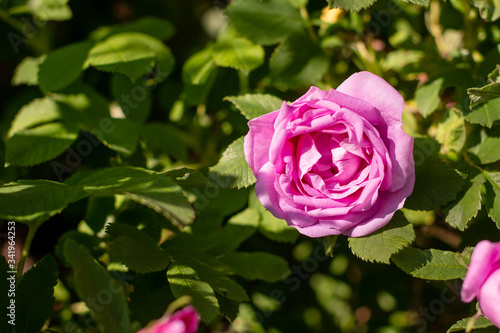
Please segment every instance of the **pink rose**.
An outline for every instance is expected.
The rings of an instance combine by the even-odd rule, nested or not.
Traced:
[[[463,302],[468,303],[477,298],[481,309],[484,315],[496,326],[500,328],[500,242],[494,243],[484,240],[477,244],[472,255],[468,271],[464,280],[461,292],[461,298]]]
[[[312,237],[343,234],[354,237],[364,236],[382,227],[388,223],[396,210],[400,209],[413,189],[415,178],[413,155],[413,139],[401,130],[401,120],[404,104],[402,96],[382,78],[368,72],[360,72],[351,76],[335,90],[325,91],[313,86],[306,94],[289,105],[285,101],[280,109],[249,121],[249,132],[245,138],[244,147],[246,159],[257,178],[255,190],[260,202],[275,216],[284,220],[303,234]]]
[[[188,306],[170,316],[171,317],[162,318],[154,322],[151,327],[144,328],[137,333],[195,333],[198,328],[200,320],[199,316],[195,309],[191,306]]]

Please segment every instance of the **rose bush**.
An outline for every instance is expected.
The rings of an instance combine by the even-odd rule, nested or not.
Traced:
[[[484,240],[477,244],[472,255],[470,265],[461,290],[461,298],[463,302],[468,303],[477,298],[481,309],[484,315],[494,324],[500,328],[500,242],[494,243]]]
[[[244,146],[245,156],[257,179],[255,191],[263,206],[278,218],[284,219],[301,233],[311,237],[342,234],[354,237],[364,236],[386,225],[396,210],[400,209],[413,189],[415,178],[413,155],[413,138],[404,133],[401,120],[404,104],[402,96],[382,78],[368,72],[360,72],[351,76],[335,90],[325,91],[313,86],[305,95],[288,105],[285,101],[280,109],[249,121],[249,131],[245,138]]]
[[[195,333],[197,330],[199,325],[200,319],[199,315],[196,311],[192,306],[188,306],[177,312],[172,315],[172,316],[161,319],[153,323],[152,327],[148,327],[141,330],[137,333]]]

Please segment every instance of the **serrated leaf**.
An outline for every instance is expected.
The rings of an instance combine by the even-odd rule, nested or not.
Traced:
[[[430,115],[438,108],[440,101],[440,96],[445,82],[444,78],[439,78],[418,88],[415,94],[415,101],[419,110],[420,114],[426,117]]]
[[[216,292],[229,299],[236,301],[248,301],[249,298],[244,288],[226,275],[230,272],[228,267],[221,261],[209,253],[201,252],[192,252],[190,251],[184,254],[182,250],[180,255],[171,252],[175,262],[181,265],[185,265],[194,269],[201,280],[207,282]]]
[[[227,254],[223,257],[221,259],[229,268],[233,274],[237,274],[249,280],[261,280],[269,282],[277,282],[287,277],[291,273],[288,267],[288,263],[283,258],[269,253],[259,252],[234,252]]]
[[[31,268],[23,276],[16,291],[16,332],[25,333],[38,332],[43,326],[48,317],[52,312],[52,308],[55,300],[53,295],[55,286],[58,278],[58,266],[56,261],[53,256],[49,254],[41,259]]]
[[[500,230],[500,172],[487,172],[488,177],[487,178],[488,180],[486,188],[487,192],[487,198],[486,205],[488,212],[488,216],[492,218],[492,219]]]
[[[370,6],[378,0],[327,0],[329,4],[330,8],[330,9],[337,8],[343,9],[349,11],[359,11]]]
[[[141,138],[143,139],[145,144],[148,149],[154,152],[159,151],[163,152],[181,161],[186,161],[188,153],[187,149],[187,145],[184,139],[178,131],[177,129],[170,125],[162,123],[151,122],[142,126],[140,129]]]
[[[129,78],[122,74],[115,73],[112,77],[111,82],[111,91],[115,99],[120,106],[122,111],[126,118],[134,122],[142,123],[146,121],[151,111],[152,104],[151,91],[145,87],[143,81],[137,81],[136,83],[132,83]]]
[[[464,119],[455,109],[450,110],[448,118],[444,121],[438,124],[436,135],[436,139],[442,144],[442,146],[447,152],[451,150],[451,151],[460,152],[466,140],[466,131],[464,121]]]
[[[298,9],[292,6],[284,0],[269,0],[264,2],[257,0],[235,0],[226,8],[226,13],[232,24],[240,34],[261,45],[269,45],[276,44],[282,41],[288,34],[302,30],[306,26]]]
[[[84,65],[90,50],[94,46],[92,42],[85,41],[83,42],[75,43],[56,50],[47,54],[45,59],[40,65],[38,75],[38,81],[41,89],[48,92],[53,91],[57,91],[67,86],[77,79],[84,70]]]
[[[484,86],[480,88],[470,88],[466,90],[471,100],[470,105],[470,109],[480,104],[500,97],[500,83],[498,82],[496,83],[492,83]]]
[[[175,28],[169,21],[155,17],[142,17],[135,21],[134,22],[112,26],[107,26],[101,27],[91,33],[91,38],[97,40],[101,40],[115,34],[130,32],[136,32],[146,34],[161,40],[169,39],[175,33]]]
[[[325,51],[305,33],[295,33],[289,35],[286,39],[276,50],[272,56],[270,63],[270,74],[272,83],[282,89],[294,89],[313,84],[321,80],[327,71],[329,63],[329,58]]]
[[[430,3],[431,0],[402,0],[400,1],[408,2],[423,6],[428,7]]]
[[[222,67],[231,67],[240,70],[244,73],[247,74],[256,68],[262,65],[264,61],[264,50],[260,45],[256,45],[244,38],[236,37],[238,38],[228,38],[220,40],[212,46],[212,53],[215,64]]]
[[[468,227],[468,222],[477,215],[478,212],[481,208],[481,192],[485,179],[483,175],[479,175],[474,178],[469,181],[471,182],[467,185],[467,189],[462,190],[462,193],[459,194],[459,200],[444,208],[445,214],[446,214],[445,221],[453,227],[463,231]]]
[[[34,126],[52,122],[58,120],[62,117],[62,112],[59,105],[49,97],[45,97],[43,98],[35,99],[22,107],[12,122],[11,126],[7,135],[8,138],[18,131],[29,128]]]
[[[392,219],[386,226],[367,236],[357,238],[349,237],[349,246],[355,255],[366,261],[389,264],[391,256],[412,243],[415,238],[415,233],[412,225],[407,221],[402,212],[397,211]]]
[[[474,124],[480,124],[484,126],[491,127],[494,121],[500,120],[500,99],[494,99],[487,102],[481,104],[476,107],[469,113],[465,117],[468,121]]]
[[[92,66],[100,70],[121,73],[126,75],[134,82],[141,76],[150,72],[155,62],[156,56],[155,52],[147,45],[146,40],[153,38],[146,35],[138,33],[121,33],[109,37],[103,41],[96,44],[90,51],[84,67]]]
[[[468,152],[472,153],[479,159],[481,164],[486,164],[493,163],[500,160],[500,151],[498,148],[500,144],[500,137],[495,137],[485,136],[478,145],[468,149]]]
[[[173,179],[177,184],[187,186],[203,186],[209,184],[209,180],[200,172],[189,168],[181,167],[183,168],[174,169],[167,171],[163,174]]]
[[[247,187],[254,184],[256,180],[252,170],[246,162],[243,147],[245,138],[241,137],[229,145],[216,165],[210,168],[210,179],[217,179],[216,183],[221,185],[224,188],[233,188],[235,187],[240,188]]]
[[[6,162],[10,164],[22,166],[30,166],[42,163],[51,160],[64,152],[78,137],[79,129],[77,126],[71,124],[57,123],[50,123],[29,129],[25,129],[18,131],[11,136],[6,143]]]
[[[459,278],[464,278],[467,272],[467,268],[459,264],[455,258],[456,254],[453,252],[433,249],[427,250],[422,250],[411,247],[409,247],[392,256],[391,259],[397,266],[407,273],[418,278],[430,280],[449,280]]]
[[[471,319],[472,318],[466,318],[459,320],[456,324],[452,325],[447,331],[447,333],[457,332],[461,331],[465,331],[466,328],[468,323]],[[494,325],[485,317],[481,316],[476,319],[472,328],[477,329],[489,327]]]
[[[68,5],[68,0],[29,0],[28,3],[28,7],[37,19],[43,22],[51,20],[56,21],[63,21],[68,20],[72,18],[72,13],[71,9]]]
[[[128,332],[130,328],[130,321],[128,315],[128,306],[124,291],[118,281],[116,281],[106,269],[94,260],[88,249],[69,238],[64,244],[65,256],[71,264],[74,271],[73,281],[75,289],[81,300],[84,300],[89,308],[94,312],[94,318],[103,328],[105,332],[114,333]]]
[[[156,245],[151,237],[133,226],[117,223],[113,223],[107,227],[107,233],[111,235],[112,241],[109,252],[111,260],[121,262],[131,269],[139,273],[149,273],[162,270],[166,268],[170,262],[170,260],[166,252]]]
[[[266,114],[280,109],[282,105],[283,100],[275,96],[267,94],[247,94],[240,96],[230,96],[223,98],[234,104],[239,111],[248,119],[253,119]]]
[[[83,197],[79,189],[65,184],[44,180],[19,180],[19,181],[5,184],[0,187],[0,218],[8,220],[14,220],[29,223],[33,221],[43,220],[60,212],[70,203],[78,200]]]
[[[11,83],[16,86],[23,84],[33,86],[38,84],[38,75],[40,63],[44,61],[45,55],[37,58],[31,57],[27,57],[22,60],[17,66],[14,73]]]
[[[472,0],[473,5],[478,8],[481,16],[484,20],[491,22],[496,21],[499,17],[500,19],[500,0]]]
[[[488,75],[488,82],[493,83],[499,83],[500,81],[500,65],[497,64],[495,69],[489,74]]]
[[[194,211],[188,200],[181,191],[180,187],[167,177],[146,169],[127,167],[112,167],[104,169],[94,170],[81,176],[76,175],[67,181],[70,184],[81,186],[87,193],[97,196],[111,196],[117,194],[121,194],[135,201],[152,209],[170,219],[175,223],[182,226],[192,223],[195,217]]]
[[[447,164],[434,156],[430,156],[419,165],[416,166],[416,177],[415,186],[413,192],[408,198],[405,203],[405,208],[416,210],[433,210],[455,199],[462,187],[463,181],[462,177],[452,168]]]
[[[201,281],[195,270],[187,266],[174,263],[168,267],[167,276],[172,292],[176,298],[184,295],[188,295],[192,297],[193,301],[192,303],[200,315],[201,319],[208,324],[219,314],[219,304],[214,292],[214,291],[207,282]]]

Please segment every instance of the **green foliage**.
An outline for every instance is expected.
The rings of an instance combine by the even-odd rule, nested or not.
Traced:
[[[418,278],[430,280],[449,280],[459,278],[464,278],[468,269],[461,265],[457,262],[455,253],[447,251],[433,249],[427,250],[422,250],[411,247],[409,247],[391,257],[391,260],[400,268],[407,273]]]
[[[247,94],[240,96],[229,96],[224,99],[227,100],[234,104],[237,109],[249,120],[280,109],[283,101],[277,97],[267,94]]]
[[[413,227],[406,219],[402,213],[398,211],[386,226],[367,236],[357,238],[349,237],[349,246],[355,255],[366,261],[389,264],[391,256],[411,244],[415,239],[415,233]]]
[[[232,67],[241,71],[246,74],[263,64],[264,60],[264,49],[260,46],[254,44],[248,40],[243,38],[226,38],[217,42],[212,48],[213,60],[217,66],[228,67]]]
[[[70,239],[64,243],[64,254],[74,271],[74,287],[79,296],[94,313],[95,319],[102,327],[107,332],[124,332],[129,330],[130,325],[127,301],[122,287],[119,282],[112,277],[110,273],[93,258],[87,248]]]
[[[227,9],[227,14],[232,23],[239,33],[261,45],[269,45],[276,44],[282,41],[288,34],[302,30],[305,25],[298,9],[293,7],[285,0],[270,0],[263,2],[256,0],[234,0]]]
[[[237,252],[226,255],[222,258],[223,262],[227,264],[231,269],[231,272],[250,280],[260,279],[269,282],[275,282],[283,279],[289,275],[290,273],[287,262],[280,257],[268,253],[256,252],[252,253]]]
[[[240,188],[247,187],[254,184],[256,180],[252,170],[246,162],[243,148],[244,138],[241,137],[229,145],[223,154],[217,165],[216,165],[210,169],[212,180],[218,185],[225,188],[233,188],[235,187]]]
[[[439,78],[418,88],[415,94],[415,100],[419,109],[419,112],[425,117],[430,115],[438,108],[440,101],[440,96],[443,88],[444,80],[443,78]]]
[[[20,62],[16,68],[14,75],[11,81],[12,85],[19,85],[23,84],[33,86],[38,84],[38,73],[40,64],[44,61],[45,57],[34,58],[32,57],[26,57]]]
[[[52,255],[47,255],[39,261],[27,272],[23,276],[16,291],[16,306],[17,310],[15,331],[18,332],[28,333],[38,331],[41,329],[45,322],[51,314],[54,302],[54,286],[56,285],[58,276],[58,266],[56,261]]]
[[[474,124],[479,124],[484,126],[491,127],[495,121],[500,120],[500,99],[494,99],[487,102],[481,104],[477,106],[469,113],[465,116],[468,121]]]
[[[366,8],[373,4],[376,0],[357,0],[353,1],[339,0],[328,0],[329,4],[330,4],[330,8],[339,8],[351,11],[358,11],[364,8]]]
[[[472,2],[474,6],[478,8],[481,16],[484,20],[489,21],[496,21],[499,17],[500,19],[500,1],[496,0],[473,0]]]
[[[472,318],[466,318],[461,320],[460,320],[449,329],[448,329],[447,333],[465,331],[468,324],[471,319]],[[475,329],[484,328],[493,326],[493,325],[486,317],[482,316],[476,319],[475,318],[474,324],[472,328]]]
[[[490,172],[486,174],[488,180],[487,187],[487,191],[488,197],[487,204],[488,214],[494,222],[496,222],[498,228],[500,229],[500,172]]]
[[[447,152],[452,151],[456,152],[460,152],[464,145],[466,140],[466,130],[464,122],[464,119],[456,110],[452,109],[449,113],[447,119],[438,125],[436,136],[436,138],[438,141]]]

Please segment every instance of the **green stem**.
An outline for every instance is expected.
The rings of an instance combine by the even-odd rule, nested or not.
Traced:
[[[308,32],[311,38],[315,41],[319,43],[319,38],[312,26],[312,23],[311,25],[309,14],[306,7],[305,6],[301,6],[300,9],[300,13],[302,17],[306,22],[308,30]]]
[[[37,231],[39,227],[43,222],[32,224],[29,228],[28,234],[23,247],[22,253],[17,269],[17,281],[19,282],[21,279],[23,274],[25,263],[28,257],[32,242]]]
[[[465,333],[471,333],[474,328],[475,323],[478,318],[483,315],[481,309],[479,309],[476,314],[473,315],[468,322],[466,326]]]
[[[240,91],[240,96],[249,92],[249,79],[248,75],[240,71],[238,71],[238,75]]]

